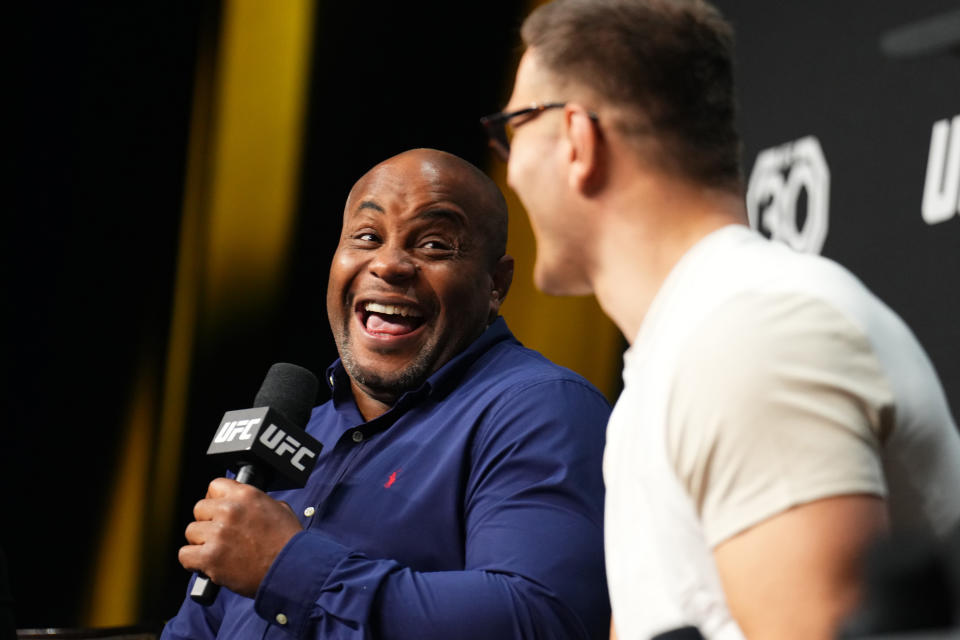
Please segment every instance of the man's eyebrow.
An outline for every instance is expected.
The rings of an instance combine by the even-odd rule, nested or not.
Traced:
[[[374,202],[369,200],[365,200],[357,207],[357,211],[368,209],[372,209],[381,213],[385,213],[385,210],[379,205]]]
[[[467,226],[467,217],[463,212],[453,209],[440,207],[427,209],[419,213],[417,217],[431,219],[441,219],[448,220],[460,226]]]

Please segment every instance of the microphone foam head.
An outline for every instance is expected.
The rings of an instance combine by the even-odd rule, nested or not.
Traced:
[[[270,407],[280,412],[294,424],[302,428],[308,423],[319,385],[317,377],[307,369],[290,363],[276,363],[270,367],[254,401],[254,407]]]

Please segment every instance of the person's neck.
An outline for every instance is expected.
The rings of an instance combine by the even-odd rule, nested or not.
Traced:
[[[629,343],[633,342],[654,299],[670,272],[688,250],[710,233],[730,224],[747,224],[743,198],[729,191],[706,188],[665,176],[634,175],[623,188],[611,191],[612,195],[603,203],[605,209],[604,222],[599,238],[598,262],[592,278],[594,292],[600,305],[621,331]]]
[[[364,420],[368,422],[379,417],[389,411],[396,402],[398,398],[398,394],[386,393],[378,393],[358,383],[351,378],[350,382],[351,386],[351,391],[358,409]]]

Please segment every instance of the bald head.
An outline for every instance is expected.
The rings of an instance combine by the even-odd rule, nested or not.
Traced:
[[[361,413],[369,420],[387,410],[404,391],[414,388],[479,337],[497,317],[512,280],[513,262],[505,253],[507,215],[505,201],[494,183],[476,167],[451,154],[429,149],[414,149],[391,158],[375,166],[354,185],[347,200],[340,240],[332,261],[327,290],[327,307],[332,331]]]
[[[486,174],[474,165],[455,155],[435,149],[417,148],[400,153],[374,166],[355,183],[347,199],[345,213],[358,206],[355,200],[371,190],[372,186],[381,180],[389,180],[398,175],[416,175],[442,186],[451,191],[462,206],[481,235],[476,241],[482,243],[491,269],[506,252],[508,221],[507,204],[499,188]]]

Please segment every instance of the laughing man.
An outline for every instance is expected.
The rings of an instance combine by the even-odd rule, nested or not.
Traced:
[[[603,567],[601,454],[609,404],[588,382],[520,345],[498,313],[512,279],[513,259],[506,255],[507,209],[500,191],[481,171],[453,155],[419,148],[386,160],[359,179],[346,201],[341,238],[331,266],[327,295],[328,316],[341,358],[326,371],[333,399],[315,409],[306,430],[325,445],[305,489],[268,494],[222,477],[211,482],[206,498],[198,502],[179,557],[185,569],[202,572],[225,588],[210,608],[187,599],[165,629],[162,638],[597,638],[607,636],[609,614]]]

